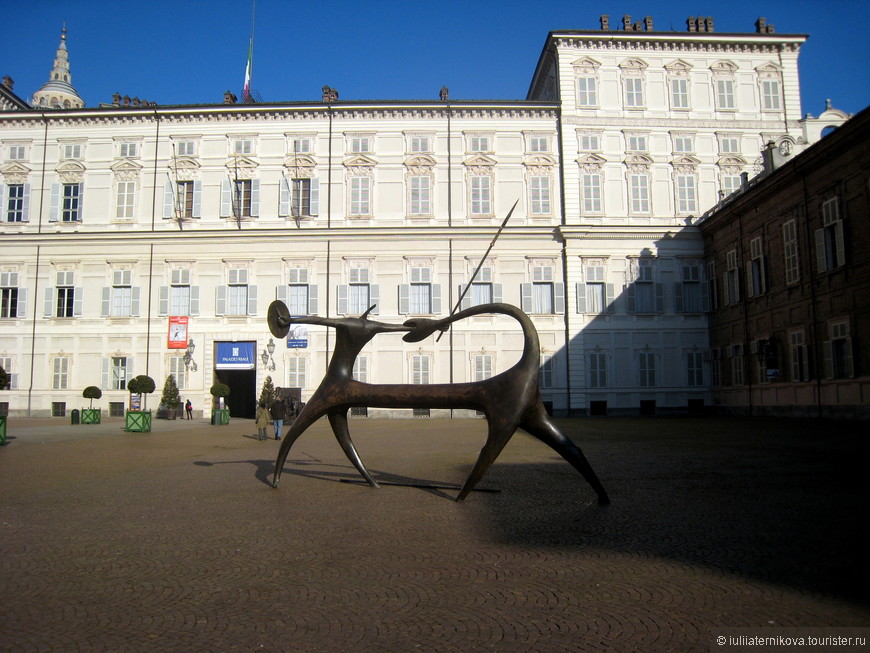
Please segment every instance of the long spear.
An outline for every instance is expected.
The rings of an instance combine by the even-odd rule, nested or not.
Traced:
[[[456,313],[460,306],[464,298],[487,258],[495,243],[510,219],[520,199],[517,199],[506,216],[490,243],[487,249],[469,280],[451,311],[450,316]],[[437,343],[445,331],[441,331],[436,339]]]

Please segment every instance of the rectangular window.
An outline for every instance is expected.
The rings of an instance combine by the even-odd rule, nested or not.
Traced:
[[[234,212],[234,217],[252,217],[252,180],[234,180],[232,185],[233,195],[232,199]]]
[[[409,310],[411,314],[428,314],[432,313],[432,287],[431,280],[432,276],[430,268],[418,267],[414,267],[410,269],[410,306]]]
[[[138,156],[138,143],[119,143],[119,154],[121,158],[132,158]]]
[[[736,109],[734,93],[734,84],[733,80],[727,79],[720,79],[716,81],[716,88],[717,108],[720,110],[731,110]]]
[[[493,357],[488,354],[478,354],[474,356],[474,362],[473,381],[482,381],[491,378],[493,374]]]
[[[82,156],[82,144],[68,144],[64,146],[64,159],[80,159]]]
[[[824,359],[826,378],[832,379],[851,378],[854,374],[852,343],[848,322],[843,321],[830,324],[830,340],[823,343],[824,349]]]
[[[726,252],[726,266],[727,264],[725,290],[726,295],[725,300],[726,304],[733,304],[739,302],[740,298],[739,269],[737,259],[737,249]]]
[[[23,315],[19,316],[19,299],[18,276],[18,272],[2,272],[0,275],[0,317],[5,318],[11,318],[24,317]]]
[[[845,264],[844,224],[840,217],[839,212],[838,197],[825,201],[822,205],[823,228],[815,231],[817,267],[820,272],[830,270]]]
[[[790,333],[789,338],[790,349],[791,381],[805,381],[809,380],[808,360],[808,353],[803,330]]]
[[[607,388],[607,375],[606,354],[603,352],[591,352],[589,355],[589,388]]]
[[[113,284],[111,290],[111,316],[120,317],[129,317],[132,313],[132,271],[128,270],[115,270],[113,273]]]
[[[253,139],[237,139],[234,143],[234,153],[238,155],[251,155],[253,152]]]
[[[715,261],[710,260],[706,264],[706,282],[709,305],[710,310],[716,311],[719,307],[719,300],[718,285],[716,275]]]
[[[360,355],[355,359],[352,371],[352,378],[361,383],[369,383],[369,357]]]
[[[52,390],[67,390],[69,386],[69,357],[55,357],[53,360]]]
[[[177,155],[182,156],[195,156],[196,152],[196,142],[189,140],[182,141],[178,141],[176,144],[176,149]]]
[[[73,285],[74,274],[73,271],[58,271],[56,277],[57,282],[55,287],[56,297],[56,317],[66,318],[74,316],[74,309],[75,289]]]
[[[550,388],[554,387],[554,368],[553,357],[550,355],[541,354],[541,362],[539,370],[538,380],[540,388]]]
[[[638,259],[634,261],[634,273],[635,278],[630,290],[634,297],[634,310],[631,311],[631,294],[629,298],[630,311],[639,313],[652,313],[657,312],[658,308],[657,295],[657,284],[654,283],[654,273],[652,260],[648,259]]]
[[[410,151],[413,153],[426,153],[432,151],[430,137],[426,136],[412,136],[410,139]]]
[[[430,374],[430,356],[423,354],[416,354],[411,356],[411,384],[427,384],[431,383]]]
[[[598,173],[587,173],[581,174],[581,191],[582,209],[584,214],[602,213],[603,209],[602,200],[601,175]]]
[[[740,138],[737,136],[722,136],[720,139],[720,149],[722,154],[740,154]]]
[[[190,270],[186,269],[172,269],[170,275],[170,310],[169,315],[176,316],[186,316],[190,315],[191,299],[190,274]]]
[[[128,359],[125,357],[111,357],[111,369],[110,390],[126,390],[127,378]]]
[[[625,98],[625,104],[626,108],[641,108],[644,106],[643,85],[643,79],[639,77],[629,77],[624,80]]]
[[[532,215],[548,215],[551,213],[550,192],[550,178],[546,176],[534,176],[529,179],[530,188],[531,212]]]
[[[538,314],[553,314],[555,311],[555,304],[553,276],[553,268],[550,266],[534,266],[532,269],[532,282],[531,286],[532,296],[532,312]]]
[[[11,160],[24,160],[27,158],[25,145],[10,145],[8,152],[8,158]]]
[[[62,184],[62,213],[61,217],[63,222],[76,222],[81,220],[81,216],[80,212],[82,184],[78,183],[71,184]]]
[[[409,178],[409,188],[410,194],[409,203],[410,215],[431,215],[431,177],[427,176],[413,176]]]
[[[676,175],[677,205],[677,213],[697,213],[697,198],[696,179],[695,175]]]
[[[311,152],[312,142],[310,138],[302,137],[297,137],[292,139],[292,153],[297,154],[306,154]]]
[[[626,150],[632,152],[648,152],[648,137],[644,134],[631,134],[626,137]]]
[[[742,185],[742,181],[740,175],[730,175],[724,174],[722,177],[722,197],[726,197],[741,189]]]
[[[763,254],[763,245],[761,236],[750,240],[750,260],[747,271],[747,290],[749,296],[758,296],[766,292],[766,279],[765,258]]]
[[[650,213],[649,174],[629,174],[630,200],[630,204],[631,212],[636,214],[641,213]]]
[[[121,219],[133,219],[136,182],[132,181],[119,181],[117,184],[117,196],[115,217]]]
[[[793,284],[799,281],[800,276],[799,269],[799,260],[796,219],[785,222],[782,227],[783,241],[785,281],[787,285]]]
[[[370,199],[371,178],[367,177],[351,177],[350,182],[350,215],[359,216],[365,216],[370,215],[371,208]]]
[[[194,181],[178,181],[176,185],[176,206],[177,216],[183,218],[192,218],[194,209]]]
[[[642,387],[656,387],[656,373],[655,356],[654,352],[639,352],[639,385]]]
[[[600,136],[597,134],[587,134],[581,134],[579,138],[579,149],[582,151],[600,151]]]
[[[743,349],[742,345],[731,345],[731,363],[732,385],[744,385],[744,370]]]
[[[169,359],[169,368],[170,372],[174,377],[179,390],[185,390],[187,387],[187,368],[184,363],[184,356],[174,356]]]
[[[544,153],[549,152],[549,138],[545,136],[530,136],[528,140],[529,152],[536,153]]]
[[[366,153],[371,152],[371,137],[367,136],[353,136],[350,140],[350,148],[352,153]]]
[[[684,78],[673,78],[671,81],[671,105],[673,109],[689,109],[689,102],[688,79]]]
[[[292,186],[291,203],[291,215],[294,217],[311,216],[311,179],[307,178],[291,179]]]
[[[307,359],[302,357],[290,357],[287,361],[287,387],[296,388],[305,388],[307,383]]]
[[[248,269],[228,269],[227,315],[246,315],[248,312],[248,299],[249,295],[248,280]]]
[[[371,305],[371,297],[370,270],[366,268],[351,268],[348,272],[348,314],[355,315],[359,315],[365,312]]]
[[[682,304],[678,308],[678,312],[691,313],[699,313],[705,310],[702,294],[701,265],[693,263],[686,263],[681,266],[681,280],[678,297],[678,304]]]
[[[704,386],[703,363],[703,356],[702,352],[688,352],[686,357],[687,369],[687,386],[700,387]]]
[[[694,151],[693,136],[684,134],[675,134],[673,137],[673,149],[674,153],[690,153]]]
[[[582,77],[577,79],[577,102],[579,107],[595,107],[598,105],[597,86],[597,79],[593,77]]]
[[[17,389],[17,374],[12,373],[13,366],[12,363],[12,357],[0,357],[0,367],[7,372],[8,377],[8,384],[4,387],[0,387],[0,390],[8,390]],[[0,402],[0,415],[8,415],[8,403],[4,404],[6,402]]]
[[[9,184],[7,187],[6,221],[12,223],[26,221],[26,206],[27,200],[25,184]]]
[[[781,108],[781,103],[780,84],[778,80],[764,80],[761,85],[762,97],[762,106],[763,110],[772,111],[779,111]]]
[[[471,215],[492,215],[491,177],[487,176],[473,176],[470,178],[471,190]]]
[[[489,136],[484,136],[476,135],[469,138],[469,152],[491,152],[490,144],[490,140]]]
[[[605,280],[605,267],[602,265],[590,265],[584,265],[585,292],[586,310],[587,313],[599,314],[605,311],[607,304],[607,300]]]

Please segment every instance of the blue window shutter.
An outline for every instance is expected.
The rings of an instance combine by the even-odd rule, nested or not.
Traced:
[[[399,284],[399,314],[408,314],[410,311],[410,284]]]
[[[248,285],[248,305],[247,309],[248,315],[252,315],[252,316],[257,314],[257,285]]]
[[[73,317],[81,317],[83,314],[83,287],[74,287]]]
[[[190,309],[189,307],[190,316],[198,316],[200,311],[200,290],[199,286],[191,286],[190,289]]]
[[[227,296],[227,287],[222,285],[216,288],[216,302],[215,315],[222,316],[226,314]]]
[[[24,185],[23,191],[22,212],[22,219],[25,223],[29,221],[30,204],[31,189],[31,185],[28,183]],[[0,205],[2,205],[1,201]]]
[[[586,283],[576,283],[576,295],[577,313],[587,313],[586,290]]]
[[[110,315],[111,299],[111,288],[107,287],[102,287],[101,304],[101,317],[107,317]]]
[[[432,297],[431,308],[431,312],[434,314],[441,314],[441,284],[431,284]]]
[[[531,313],[533,308],[532,295],[532,283],[521,283],[521,309],[527,313]]]
[[[375,284],[371,284],[369,288],[370,292],[370,300],[371,304],[375,306],[371,313],[373,315],[378,315],[380,308],[379,304],[380,290],[379,285]]]
[[[290,215],[290,203],[291,193],[289,185],[289,181],[286,176],[283,175],[279,181],[279,217],[285,217]]]
[[[253,179],[251,183],[251,216],[259,216],[260,212],[260,179]]]
[[[197,180],[193,182],[193,194],[192,217],[197,218],[202,218],[202,181]]]
[[[168,315],[169,309],[169,286],[160,286],[158,296],[158,316],[164,316]]]
[[[348,311],[348,285],[344,284],[339,284],[337,287],[337,313],[341,315],[346,315]]]
[[[309,293],[308,308],[308,315],[316,315],[318,312],[318,285],[309,285],[308,288]]]
[[[232,210],[232,200],[230,180],[226,179],[222,180],[221,187],[220,217],[230,217],[233,215]]]
[[[133,287],[131,290],[131,302],[130,317],[138,317],[140,314],[140,287]]]
[[[164,184],[163,209],[163,218],[167,219],[175,217],[175,208],[174,185],[171,180],[167,179]]]
[[[60,183],[54,183],[51,187],[49,222],[57,222],[59,218],[60,196]]]
[[[553,283],[554,303],[554,314],[565,314],[565,287],[564,283]]]
[[[52,318],[54,314],[55,296],[55,288],[51,287],[46,287],[44,293],[44,318]]]
[[[311,216],[319,216],[319,205],[320,183],[318,178],[311,178],[310,197],[310,212]]]

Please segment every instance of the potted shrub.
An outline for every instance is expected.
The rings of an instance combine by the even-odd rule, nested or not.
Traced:
[[[129,381],[127,388],[131,394],[131,409],[126,411],[125,428],[126,431],[142,432],[150,432],[152,424],[152,415],[150,411],[140,409],[141,403],[133,401],[133,394],[138,395],[141,400],[143,394],[147,395],[155,391],[156,386],[154,380],[146,375],[139,375]]]
[[[224,400],[230,393],[230,389],[228,385],[221,383],[216,383],[210,388],[210,392],[215,399],[216,404],[213,408],[212,413],[212,419],[211,423],[214,425],[223,425],[229,423],[229,410],[226,406]]]
[[[276,392],[271,376],[267,376],[263,385],[258,403],[262,403],[269,409],[276,400]]]
[[[93,399],[101,399],[102,393],[100,388],[96,386],[88,386],[83,391],[82,396],[90,400],[90,406],[81,410],[81,424],[97,424],[101,423],[101,409],[93,409]]]
[[[164,386],[159,409],[158,410],[158,418],[173,419],[177,418],[179,408],[181,404],[179,389],[175,380],[174,375],[170,374],[167,378]]]
[[[0,447],[7,443],[6,437],[7,419],[7,415],[3,414],[0,414]],[[9,376],[2,366],[0,366],[0,390],[6,389],[9,383]]]

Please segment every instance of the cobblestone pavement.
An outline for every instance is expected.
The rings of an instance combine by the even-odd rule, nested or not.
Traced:
[[[279,443],[258,441],[251,420],[212,427],[202,420],[155,423],[151,434],[125,433],[117,420],[94,426],[11,418],[8,445],[0,450],[0,645],[2,651],[175,651],[428,652],[709,651],[717,629],[757,626],[870,626],[866,538],[868,442],[857,425],[826,422],[674,418],[561,420],[559,424],[582,447],[610,493],[613,505],[602,509],[579,474],[543,444],[518,432],[480,485],[464,503],[453,502],[456,491],[387,485],[375,491],[362,483],[322,420],[293,446],[279,490],[268,487]],[[377,479],[398,483],[461,484],[486,436],[483,420],[355,420],[350,426],[362,458]]]

